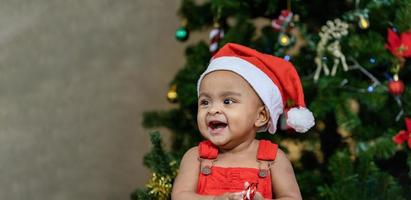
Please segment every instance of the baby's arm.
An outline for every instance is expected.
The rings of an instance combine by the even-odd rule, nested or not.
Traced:
[[[295,177],[292,165],[285,154],[282,150],[278,149],[276,159],[273,165],[271,165],[271,174],[273,190],[274,195],[276,199],[287,200],[300,200],[302,199],[298,184]]]
[[[183,157],[181,162],[179,171],[177,176],[173,185],[172,199],[176,200],[197,199],[213,199],[213,197],[206,197],[196,194],[196,189],[199,171],[200,166],[200,162],[198,160],[198,147],[193,147],[185,153]]]

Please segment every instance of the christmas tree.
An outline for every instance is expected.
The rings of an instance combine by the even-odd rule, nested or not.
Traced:
[[[210,41],[202,41],[186,49],[186,62],[170,84],[170,90],[167,96],[170,102],[176,105],[174,109],[163,111],[151,111],[144,114],[143,126],[148,127],[166,127],[173,133],[171,151],[165,151],[162,146],[160,133],[151,133],[153,147],[144,159],[144,164],[152,170],[153,174],[146,187],[138,189],[131,195],[131,199],[169,199],[173,181],[176,175],[180,159],[186,150],[198,144],[202,139],[196,125],[197,100],[196,87],[197,80],[218,48],[229,42],[239,43],[265,53],[281,57],[293,63],[301,77],[304,88],[306,102],[316,119],[316,126],[307,133],[297,134],[282,121],[276,134],[259,133],[258,138],[268,139],[278,144],[288,155],[293,164],[297,179],[304,199],[410,199],[411,185],[411,128],[410,109],[411,91],[405,90],[411,81],[411,63],[409,59],[411,55],[411,0],[332,0],[328,1],[314,0],[310,1],[294,0],[283,1],[267,0],[211,0],[199,2],[191,0],[183,0],[178,13],[182,21],[182,26],[176,30],[176,38],[182,42],[189,39],[189,31],[210,31]]]

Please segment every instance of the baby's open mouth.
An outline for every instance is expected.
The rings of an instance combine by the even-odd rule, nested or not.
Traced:
[[[225,128],[227,125],[227,123],[219,121],[210,121],[208,124],[208,126],[212,129]]]

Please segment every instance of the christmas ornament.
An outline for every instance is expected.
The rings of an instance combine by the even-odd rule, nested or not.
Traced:
[[[395,95],[401,95],[404,91],[405,87],[403,82],[401,80],[397,79],[398,80],[392,80],[388,82],[388,85],[389,93]]]
[[[178,94],[177,93],[177,85],[175,84],[173,84],[170,88],[168,92],[167,93],[167,100],[171,103],[176,103],[177,101]]]
[[[411,150],[411,118],[406,117],[405,119],[406,129],[407,130],[402,130],[392,138],[394,142],[394,143],[399,144],[403,144],[406,140],[408,144],[408,146]]]
[[[244,191],[245,193],[243,197],[243,200],[253,200],[255,195],[257,191],[257,189],[258,183],[250,183],[252,184],[248,184],[248,185]]]
[[[368,29],[370,25],[370,23],[368,19],[369,17],[368,18],[369,9],[366,8],[360,9],[360,0],[355,0],[355,9],[352,11],[346,13],[344,17],[346,20],[355,22],[356,20],[358,23],[358,27],[359,25],[360,29]]]
[[[328,76],[330,73],[328,66],[322,59],[327,52],[333,56],[333,67],[331,73],[332,77],[336,74],[337,68],[341,61],[344,71],[348,71],[348,66],[344,55],[341,50],[340,39],[344,36],[348,35],[348,23],[344,22],[337,18],[333,21],[327,21],[326,25],[322,26],[321,31],[319,34],[320,40],[317,46],[317,54],[315,58],[315,62],[317,67],[314,77],[314,81],[317,81],[319,77],[321,71],[324,71],[324,74]]]
[[[280,15],[277,19],[273,19],[271,24],[274,29],[274,30],[279,31],[285,31],[289,26],[293,16],[293,13],[289,10],[282,10]]]
[[[151,178],[147,184],[148,185],[146,185],[149,191],[149,194],[153,195],[156,199],[160,199],[165,200],[170,198],[170,196],[172,188],[172,179],[169,175],[163,176],[158,175],[157,173],[153,173]]]
[[[175,36],[178,41],[186,41],[188,39],[189,35],[189,34],[188,30],[184,27],[181,27],[177,29],[175,33]]]
[[[278,37],[278,41],[281,46],[287,46],[291,44],[294,40],[292,36],[293,35],[288,34],[291,28],[290,28],[292,24],[291,24],[293,16],[293,13],[289,10],[282,10],[280,15],[277,19],[273,19],[271,24],[275,31],[276,31],[280,32]]]
[[[388,42],[385,46],[392,54],[398,58],[406,58],[411,57],[411,31],[406,32],[402,33],[398,36],[398,34],[391,29],[387,29],[387,38]]]
[[[368,18],[369,17],[363,16],[365,15],[360,15],[359,18],[358,24],[361,29],[365,29],[369,28],[370,24]]]
[[[218,23],[215,23],[214,26],[215,27],[211,30],[209,35],[210,43],[209,49],[212,54],[213,54],[218,50],[218,46],[219,42],[224,36],[224,32],[220,27]]]
[[[187,20],[185,19],[183,19],[181,23],[182,24],[181,27],[178,28],[175,33],[175,36],[178,41],[185,41],[187,40],[189,36],[189,32],[187,28],[186,29],[187,24]]]
[[[388,80],[388,84],[387,82],[388,88],[388,92],[394,96],[394,100],[395,100],[400,110],[397,115],[395,119],[395,121],[399,121],[399,120],[404,113],[405,112],[404,109],[402,100],[401,95],[404,91],[405,90],[405,86],[403,82],[400,80],[399,79],[398,74],[397,74],[399,70],[399,64],[396,64],[398,65],[391,70],[396,74],[392,77],[387,73],[384,73],[384,74]]]
[[[175,160],[171,160],[169,164],[172,171],[171,177],[174,179],[177,175],[179,167],[177,164],[177,161]]]

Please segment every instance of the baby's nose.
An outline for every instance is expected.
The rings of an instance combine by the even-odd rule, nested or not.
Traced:
[[[209,113],[213,115],[217,114],[221,114],[221,108],[218,106],[212,106],[211,108],[210,106]]]

